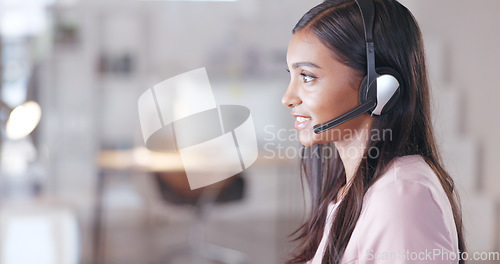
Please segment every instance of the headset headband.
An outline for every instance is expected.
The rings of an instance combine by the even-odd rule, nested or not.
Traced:
[[[361,12],[364,26],[366,47],[367,65],[367,80],[366,84],[368,87],[373,84],[373,85],[377,85],[373,82],[378,75],[375,70],[375,50],[373,38],[373,28],[375,13],[374,5],[373,0],[355,0]]]

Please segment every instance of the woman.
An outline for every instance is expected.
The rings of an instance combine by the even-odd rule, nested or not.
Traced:
[[[374,0],[375,15],[372,32],[375,45],[375,67],[389,67],[399,74],[399,97],[393,101],[392,110],[379,116],[373,116],[366,113],[318,134],[313,131],[315,125],[324,123],[347,112],[359,105],[359,89],[367,71],[366,25],[359,7],[354,0],[330,0],[316,6],[303,16],[294,28],[287,55],[287,62],[291,80],[282,100],[284,105],[291,108],[300,141],[304,145],[302,165],[312,198],[311,212],[305,223],[294,233],[299,244],[288,263],[463,263],[458,254],[465,250],[460,208],[453,181],[441,164],[432,131],[430,116],[429,91],[421,32],[414,18],[408,10],[395,0]]]

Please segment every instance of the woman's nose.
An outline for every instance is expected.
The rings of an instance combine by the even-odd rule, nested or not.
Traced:
[[[292,108],[296,106],[301,104],[302,102],[296,92],[294,87],[293,86],[291,82],[282,98],[282,103],[284,106]]]

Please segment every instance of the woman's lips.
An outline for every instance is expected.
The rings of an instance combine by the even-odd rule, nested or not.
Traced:
[[[303,129],[309,126],[311,122],[311,117],[299,116],[294,116],[296,117],[295,127],[298,131],[299,130]]]

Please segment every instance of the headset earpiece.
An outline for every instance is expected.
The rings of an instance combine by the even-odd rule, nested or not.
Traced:
[[[377,99],[378,103],[376,108],[372,114],[378,115],[382,115],[387,113],[391,111],[394,107],[398,101],[400,96],[401,91],[401,87],[403,84],[402,79],[400,75],[397,71],[392,68],[386,67],[381,67],[376,69],[376,72],[380,75],[377,79]],[[376,111],[380,110],[380,112]]]
[[[369,86],[366,84],[367,80],[366,76],[360,85],[359,94],[359,101],[361,105],[370,99],[374,99],[377,103],[374,109],[369,113],[372,115],[382,115],[391,111],[397,102],[400,94],[400,87],[402,83],[402,80],[398,72],[391,68],[387,67],[376,68],[377,77]]]

